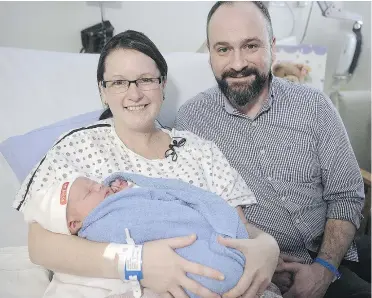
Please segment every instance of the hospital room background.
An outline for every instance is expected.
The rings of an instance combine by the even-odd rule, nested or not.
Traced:
[[[2,94],[0,98],[0,187],[2,194],[0,201],[0,227],[11,227],[11,232],[0,232],[0,298],[11,288],[12,297],[36,297],[39,290],[36,286],[43,283],[46,275],[27,260],[27,230],[20,214],[11,207],[16,191],[25,176],[51,144],[51,135],[56,136],[72,125],[81,125],[97,116],[102,108],[95,79],[98,54],[90,49],[86,39],[92,29],[97,35],[103,21],[108,25],[107,36],[131,29],[143,32],[154,41],[164,55],[169,66],[169,73],[165,104],[161,113],[161,122],[171,127],[177,110],[184,101],[215,84],[208,62],[205,25],[208,12],[214,1],[128,1],[118,2],[110,1],[10,2],[0,1],[0,86]],[[332,100],[344,123],[364,178],[366,188],[367,202],[364,212],[368,221],[370,210],[371,133],[371,1],[340,1],[334,2],[316,1],[266,1],[271,14],[274,32],[277,40],[277,63],[303,63],[308,65],[308,73],[303,82],[323,90]],[[25,287],[15,288],[14,280],[23,280]],[[38,277],[38,283],[27,278],[31,273]]]
[[[208,12],[214,1],[188,1],[152,2],[132,1],[116,2],[112,1],[104,2],[75,1],[69,2],[31,2],[0,2],[0,46],[51,51],[78,53],[82,49],[81,30],[100,23],[102,17],[112,24],[115,33],[130,29],[142,31],[151,38],[163,53],[180,52],[207,52],[203,45],[205,38],[205,21]],[[324,62],[323,86],[325,91],[329,96],[332,90],[333,77],[338,67],[346,68],[353,54],[351,50],[343,57],[341,51],[347,47],[347,38],[354,34],[352,30],[355,22],[359,17],[363,21],[362,32],[363,44],[358,63],[351,80],[341,87],[342,91],[351,91],[344,96],[370,98],[371,80],[371,1],[347,1],[327,2],[336,4],[337,8],[325,17],[318,3],[323,2],[299,1],[274,1],[267,2],[272,18],[275,35],[280,44],[309,44],[326,48],[326,58]],[[360,126],[349,125],[348,129],[361,167],[370,171],[370,127],[367,122],[370,100],[366,100],[367,105],[353,111],[350,119],[344,119],[347,125],[357,119],[364,119]],[[343,109],[348,109],[341,102],[339,106],[340,112],[344,113]],[[337,9],[341,9],[341,13],[337,14]]]

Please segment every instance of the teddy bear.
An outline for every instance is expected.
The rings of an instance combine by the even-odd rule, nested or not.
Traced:
[[[279,62],[275,64],[274,64],[272,68],[273,75],[277,77],[283,78],[292,82],[297,83],[305,83],[310,81],[310,77],[309,74],[311,70],[311,68],[307,65],[301,63],[283,62]]]

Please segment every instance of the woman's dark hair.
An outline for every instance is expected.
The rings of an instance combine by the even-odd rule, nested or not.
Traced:
[[[145,35],[143,33],[132,30],[128,30],[118,34],[111,38],[106,44],[101,52],[98,64],[97,71],[97,82],[98,84],[103,81],[103,75],[105,71],[105,62],[108,55],[113,51],[119,49],[130,49],[135,50],[144,54],[148,56],[154,60],[160,72],[161,76],[165,79],[167,76],[168,67],[166,61],[154,43]],[[101,115],[98,120],[103,120],[109,118],[113,116],[109,107]]]

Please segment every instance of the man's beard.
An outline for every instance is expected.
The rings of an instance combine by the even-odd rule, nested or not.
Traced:
[[[245,67],[240,71],[230,70],[223,73],[220,79],[216,77],[216,80],[220,89],[233,106],[238,107],[243,107],[250,103],[253,103],[264,88],[267,81],[269,77],[269,73],[265,74],[260,73],[256,68],[251,68]],[[247,77],[250,75],[256,75],[253,81],[248,83],[246,82],[239,82],[233,83],[233,86],[238,86],[234,88],[228,85],[227,79],[228,77],[235,78],[243,77]]]

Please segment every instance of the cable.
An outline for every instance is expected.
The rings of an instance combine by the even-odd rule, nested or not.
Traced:
[[[362,46],[362,41],[361,26],[358,26],[358,21],[354,26],[353,31],[356,37],[356,46],[353,58],[350,66],[348,70],[348,72],[351,76],[354,73],[355,69],[356,68],[360,57]]]
[[[300,42],[298,43],[301,44],[302,44],[306,36],[310,20],[310,19],[312,12],[314,1],[311,1],[311,4],[308,15],[305,27],[303,34],[303,35]]]
[[[289,10],[292,16],[292,26],[291,31],[289,35],[289,36],[293,36],[295,27],[295,16],[294,12],[292,8],[288,3],[286,0],[285,4]]]
[[[173,129],[167,126],[163,126],[160,121],[156,119],[156,121],[160,126],[162,128],[167,130],[171,130]]]
[[[103,10],[103,5],[102,1],[99,1],[100,11],[101,16],[101,20],[102,24],[104,23]]]

